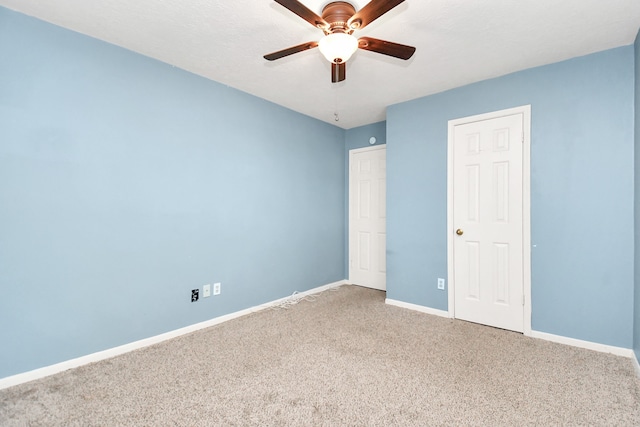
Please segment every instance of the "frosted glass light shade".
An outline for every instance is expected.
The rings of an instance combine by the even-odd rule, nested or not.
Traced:
[[[320,40],[318,46],[320,51],[330,63],[342,63],[346,62],[358,48],[358,41],[354,36],[343,33],[334,33],[325,36]]]

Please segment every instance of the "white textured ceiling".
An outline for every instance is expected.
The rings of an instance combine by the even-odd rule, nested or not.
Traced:
[[[524,69],[633,43],[640,26],[640,0],[408,0],[354,35],[369,36],[417,47],[415,55],[408,62],[360,50],[347,62],[347,80],[337,84],[330,83],[330,65],[316,48],[272,62],[262,59],[264,54],[320,38],[323,33],[272,0],[48,0],[0,0],[1,5],[151,57],[346,129],[384,120],[387,106],[474,82]],[[301,0],[307,7],[320,15],[326,0]],[[350,1],[358,9],[367,4],[367,0]],[[333,121],[337,110],[340,121]]]

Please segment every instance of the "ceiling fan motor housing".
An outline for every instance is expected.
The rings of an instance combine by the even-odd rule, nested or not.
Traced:
[[[356,13],[354,6],[347,2],[340,1],[328,3],[323,9],[322,14],[322,18],[329,24],[329,28],[324,30],[325,34],[338,33],[344,33],[351,34],[358,27],[350,28],[348,24],[349,19]]]
[[[323,8],[322,15],[323,20],[329,25],[323,29],[325,36],[320,42],[319,45],[321,51],[329,61],[335,64],[341,64],[347,61],[350,56],[357,48],[357,42],[352,35],[354,29],[349,27],[348,21],[356,12],[354,6],[347,2],[341,1],[336,1],[328,4]]]

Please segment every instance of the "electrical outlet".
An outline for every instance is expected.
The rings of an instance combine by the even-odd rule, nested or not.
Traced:
[[[198,301],[199,297],[199,289],[193,289],[191,292],[191,302],[195,302]]]
[[[210,297],[211,293],[211,285],[209,284],[207,284],[203,286],[203,298],[205,298]]]
[[[219,295],[221,292],[221,283],[214,283],[213,288],[213,295]]]
[[[445,288],[445,279],[443,278],[438,278],[437,281],[437,289],[442,290],[446,289]]]

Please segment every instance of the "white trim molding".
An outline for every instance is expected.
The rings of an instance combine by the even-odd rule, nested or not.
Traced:
[[[379,144],[379,145],[363,147],[361,148],[350,149],[348,153],[358,153],[362,152],[373,151],[381,149],[386,149],[386,144]]]
[[[640,364],[637,359],[633,350],[625,348],[613,346],[561,336],[537,331],[532,331],[528,334],[522,334],[536,339],[540,339],[566,345],[595,351],[604,353],[608,353],[632,359],[634,364],[636,374],[640,377]],[[385,303],[387,304],[428,314],[448,318],[452,318],[450,311],[441,310],[386,298]]]
[[[635,358],[635,355],[632,349],[630,349],[603,344],[587,341],[572,338],[536,331],[531,331],[531,337],[566,345],[582,348],[604,353],[609,353],[620,356],[631,358]]]
[[[412,310],[428,314],[448,318],[452,317],[448,311],[436,309],[428,307],[410,303],[400,301],[386,298],[384,303],[391,305]]]
[[[308,295],[315,294],[344,285],[348,284],[347,279],[336,282],[319,287],[260,305],[218,317],[202,322],[137,341],[62,362],[0,379],[0,390],[10,387],[56,374],[71,369],[117,356],[169,340],[187,334],[232,320],[252,313],[279,305],[292,298],[297,299],[303,298]]]

